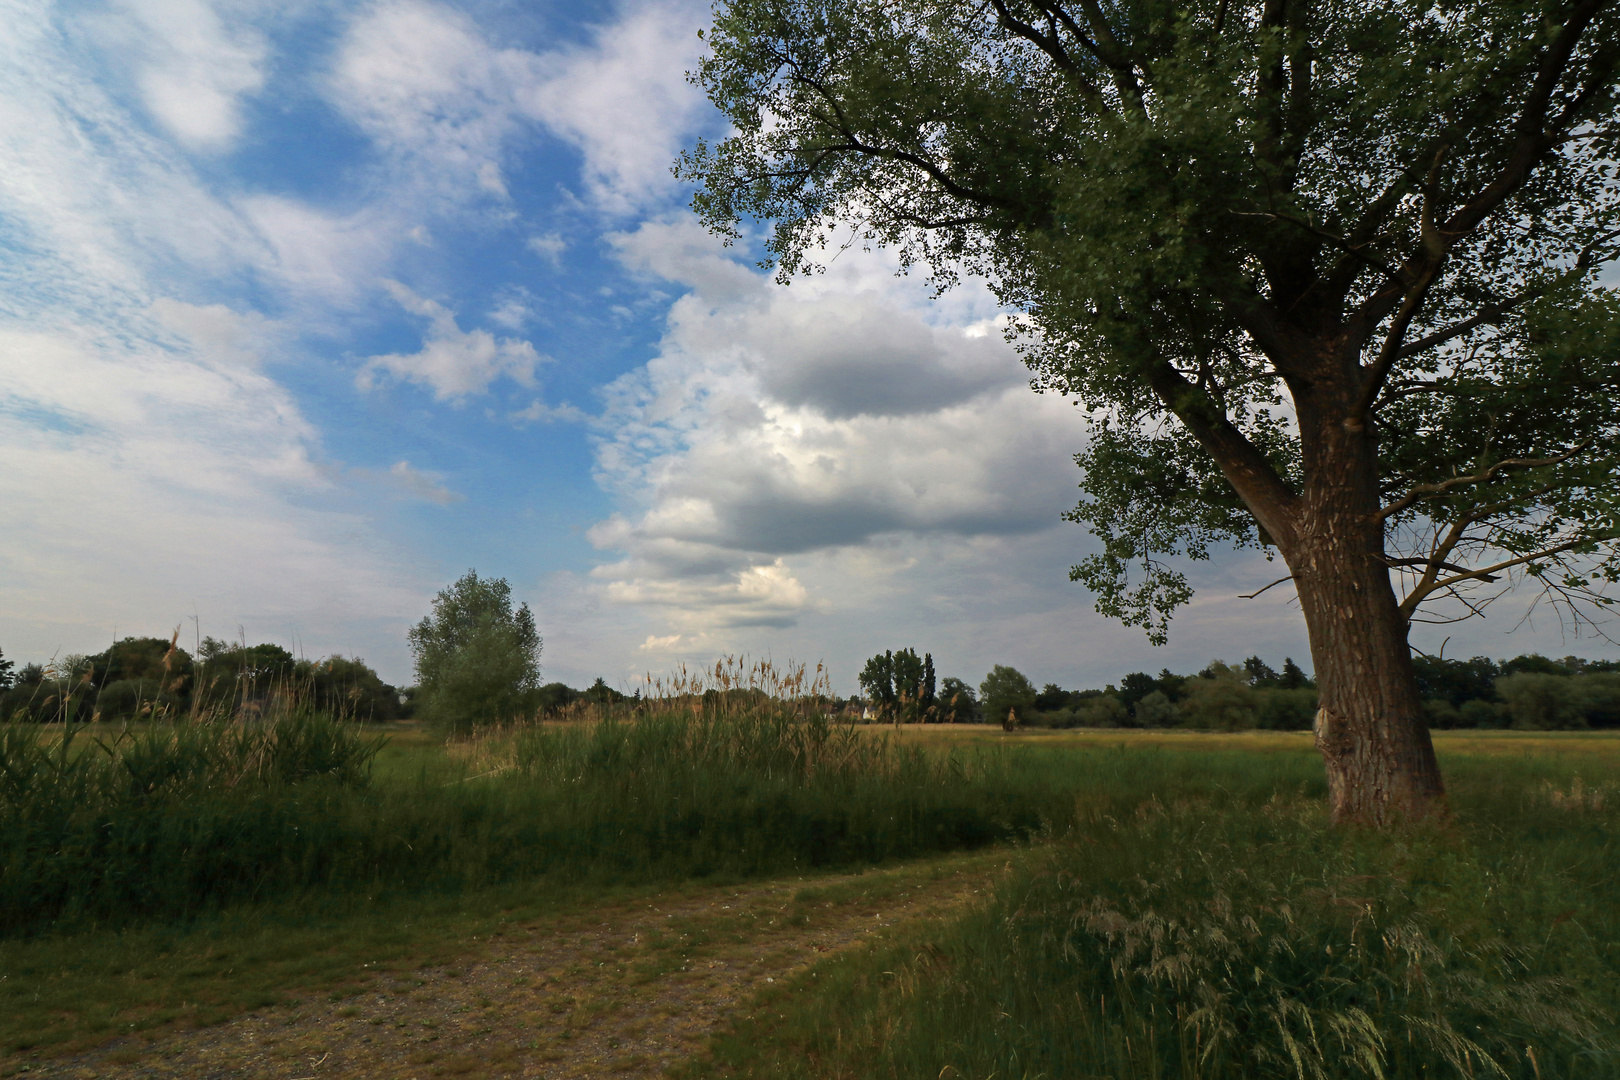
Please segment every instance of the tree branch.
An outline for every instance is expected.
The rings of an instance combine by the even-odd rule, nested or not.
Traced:
[[[1419,280],[1436,256],[1443,258],[1453,244],[1479,224],[1526,183],[1535,164],[1561,142],[1548,131],[1547,114],[1552,95],[1566,73],[1574,48],[1605,0],[1577,0],[1554,40],[1543,54],[1530,91],[1512,129],[1515,133],[1511,153],[1495,179],[1459,208],[1433,232],[1443,245],[1439,252],[1432,251],[1426,237],[1422,249],[1410,256],[1401,269],[1403,280]],[[1390,284],[1376,291],[1361,304],[1355,316],[1366,334],[1408,298],[1408,290]],[[1556,118],[1560,124],[1572,124],[1577,116],[1567,110]]]
[[[1466,571],[1436,582],[1421,594],[1414,590],[1401,605],[1403,609],[1412,610],[1429,595],[1436,591],[1449,588],[1468,580],[1490,580],[1502,571],[1562,553],[1605,538],[1600,536],[1573,539],[1537,552],[1516,557],[1474,570]]]
[[[1088,102],[1099,115],[1110,112],[1101,89],[1086,74],[1074,60],[1056,33],[1044,33],[1032,24],[1017,18],[1004,0],[990,0],[991,7],[995,10],[998,23],[1006,30],[1032,43],[1050,58],[1055,65],[1077,85]],[[1054,11],[1038,3],[1036,7],[1054,19],[1062,15],[1065,23],[1080,41],[1095,53],[1095,48],[1073,25],[1060,8]]]
[[[1524,303],[1537,299],[1559,285],[1575,278],[1600,263],[1609,261],[1620,255],[1620,250],[1610,252],[1599,258],[1593,258],[1599,246],[1620,237],[1620,230],[1613,230],[1595,239],[1586,245],[1570,269],[1543,284],[1506,300],[1487,305],[1475,315],[1402,347],[1398,356],[1405,358],[1455,339],[1480,326],[1491,323]]]
[[[1592,440],[1586,438],[1564,453],[1552,457],[1504,459],[1475,474],[1450,478],[1444,481],[1416,486],[1407,495],[1383,508],[1373,515],[1371,521],[1375,524],[1379,523],[1420,501],[1466,485],[1482,483],[1489,480],[1500,471],[1536,468],[1559,464],[1572,458],[1591,445]]]
[[[1292,574],[1280,578],[1261,588],[1250,594],[1238,594],[1239,598],[1252,599],[1257,597],[1275,586],[1294,579]]]
[[[1165,360],[1150,361],[1145,375],[1158,396],[1211,455],[1226,478],[1259,524],[1286,554],[1294,545],[1297,534],[1294,510],[1298,498],[1265,457],[1200,389],[1183,377]]]

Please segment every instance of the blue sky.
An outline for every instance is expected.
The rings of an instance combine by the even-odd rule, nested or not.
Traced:
[[[1213,658],[1307,656],[1302,626],[1285,588],[1238,599],[1277,574],[1252,552],[1197,567],[1198,596],[1162,650],[1099,617],[1067,572],[1091,541],[1059,515],[1074,502],[1082,424],[1070,403],[1031,394],[988,292],[971,282],[936,303],[882,252],[844,251],[825,276],[781,287],[695,226],[668,165],[684,145],[725,128],[683,73],[695,64],[708,7],[689,3],[120,0],[52,4],[5,0],[0,11],[0,515],[0,650],[19,660],[98,650],[116,634],[181,632],[282,642],[309,655],[360,654],[397,682],[411,678],[403,635],[437,590],[469,567],[507,578],[541,621],[547,678],[620,683],[729,652],[827,662],[843,692],[870,653],[908,645],[934,652],[942,672],[977,681],[992,663],[1013,663],[1039,682],[1096,686],[1137,668],[1193,670]],[[1560,637],[1556,622],[1516,625],[1524,604],[1487,622],[1452,629],[1448,653],[1602,652]]]

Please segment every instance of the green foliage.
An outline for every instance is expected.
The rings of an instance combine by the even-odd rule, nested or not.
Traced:
[[[1009,0],[971,7],[931,0],[725,0],[695,79],[733,125],[727,138],[683,154],[681,173],[701,185],[692,205],[711,228],[734,240],[751,219],[770,223],[766,252],[785,278],[816,266],[844,237],[897,249],[903,266],[926,264],[942,289],[966,273],[982,275],[1009,309],[1039,387],[1073,396],[1093,410],[1079,506],[1070,515],[1102,539],[1102,550],[1073,568],[1105,612],[1164,640],[1172,612],[1192,594],[1178,560],[1207,558],[1213,545],[1292,546],[1308,523],[1300,492],[1337,490],[1325,450],[1345,431],[1368,432],[1366,482],[1390,510],[1375,523],[1396,555],[1412,605],[1479,583],[1457,564],[1523,573],[1578,619],[1579,603],[1609,604],[1616,563],[1620,299],[1598,275],[1616,252],[1619,10],[1562,0],[1446,7],[1410,0],[1349,4],[1142,0],[1107,5]]]
[[[991,723],[1020,724],[1028,722],[1032,717],[1038,695],[1029,679],[1015,669],[1000,664],[994,665],[981,684],[980,689],[984,712]]]
[[[293,708],[267,721],[152,724],[139,731],[126,729],[110,742],[82,736],[69,725],[50,743],[31,726],[11,723],[0,731],[0,933],[15,933],[78,919],[121,921],[137,917],[183,917],[224,903],[320,882],[329,874],[334,835],[345,831],[341,816],[345,793],[365,788],[379,743],[323,714]]]
[[[1129,770],[1148,753],[1087,754],[1069,763],[1092,806],[1073,832],[1019,860],[992,900],[945,927],[923,925],[886,946],[845,955],[784,986],[716,1043],[715,1062],[694,1064],[677,1076],[803,1080],[824,1076],[878,1076],[900,1080],[947,1077],[1284,1078],[1607,1080],[1619,1072],[1620,918],[1612,897],[1620,806],[1609,800],[1620,786],[1612,761],[1587,762],[1602,778],[1590,785],[1523,755],[1454,761],[1448,768],[1455,818],[1396,836],[1331,828],[1317,799],[1291,796],[1285,776],[1236,775],[1213,753],[1196,757],[1208,774],[1187,776],[1193,756],[1152,756],[1181,775],[1167,784]]]
[[[937,709],[934,667],[930,653],[920,658],[912,647],[873,656],[867,661],[859,677],[860,684],[879,716],[903,722],[929,721],[935,718]]]
[[[1508,726],[1529,730],[1549,730],[1591,727],[1620,727],[1620,700],[1615,689],[1614,674],[1620,663],[1613,661],[1590,661],[1575,657],[1555,659],[1528,653],[1500,663],[1484,656],[1457,661],[1419,655],[1413,658],[1431,727],[1490,728]]]
[[[359,657],[346,657],[335,654],[318,661],[298,661],[293,667],[293,678],[314,708],[362,722],[384,722],[398,719],[400,711],[398,691],[380,678],[376,672]]]
[[[15,679],[14,662],[4,659],[3,650],[0,650],[0,693],[11,689]]]
[[[973,688],[960,679],[953,677],[946,677],[941,685],[938,701],[942,719],[946,722],[974,723],[982,719],[982,710]]]
[[[164,692],[162,680],[131,678],[112,682],[101,688],[96,700],[96,714],[103,723],[151,717],[154,712],[175,714],[179,703],[177,698]]]
[[[455,732],[480,726],[531,714],[536,707],[541,639],[526,603],[513,610],[510,587],[504,579],[480,579],[473,570],[436,596],[432,614],[410,630],[408,638],[416,665],[419,714]]]
[[[88,742],[71,727],[53,742],[25,724],[0,726],[0,933],[15,934],[74,924],[188,918],[226,904],[305,893],[378,895],[460,891],[558,873],[568,881],[626,882],[779,872],[825,865],[860,864],[1025,837],[1067,820],[1074,807],[1067,778],[1040,760],[1017,760],[996,751],[941,754],[901,746],[758,695],[715,709],[646,711],[589,725],[540,725],[462,745],[475,753],[371,781],[378,742],[325,715],[297,709],[266,722],[155,723],[110,743]]]
[[[1592,726],[1609,727],[1620,726],[1620,673],[1601,673],[1566,675],[1522,671],[1498,677],[1495,682],[1495,688],[1514,727],[1527,730],[1559,730]]]

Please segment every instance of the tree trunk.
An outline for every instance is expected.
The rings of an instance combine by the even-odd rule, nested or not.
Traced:
[[[1371,435],[1335,420],[1313,425],[1302,415],[1305,485],[1292,542],[1283,553],[1293,574],[1307,627],[1320,696],[1315,741],[1325,763],[1333,821],[1381,825],[1430,813],[1444,792],[1412,666],[1407,622],[1399,610],[1384,556],[1383,527],[1372,519],[1378,508],[1375,449]]]

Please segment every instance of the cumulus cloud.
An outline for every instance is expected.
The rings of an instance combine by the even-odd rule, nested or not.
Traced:
[[[717,627],[785,626],[836,601],[809,588],[796,566],[805,558],[844,560],[846,581],[871,569],[870,548],[897,534],[971,540],[1024,535],[1052,526],[1067,499],[1078,427],[1063,402],[1030,394],[1024,370],[1000,335],[979,319],[966,325],[934,325],[907,286],[890,283],[886,291],[806,293],[782,287],[724,257],[716,242],[686,227],[651,226],[617,239],[627,263],[690,288],[672,307],[659,357],[610,387],[598,445],[599,478],[634,508],[598,523],[589,534],[594,544],[624,557],[594,571],[610,600],[662,610],[681,632]]]
[[[485,330],[461,331],[452,312],[438,303],[422,298],[400,283],[389,280],[386,287],[400,305],[412,313],[431,320],[420,351],[410,354],[389,354],[369,358],[357,376],[357,383],[363,390],[375,387],[381,372],[429,387],[439,401],[459,401],[470,395],[486,392],[492,383],[505,376],[525,386],[533,384],[535,367],[542,359],[530,342],[507,338],[498,339]]]

